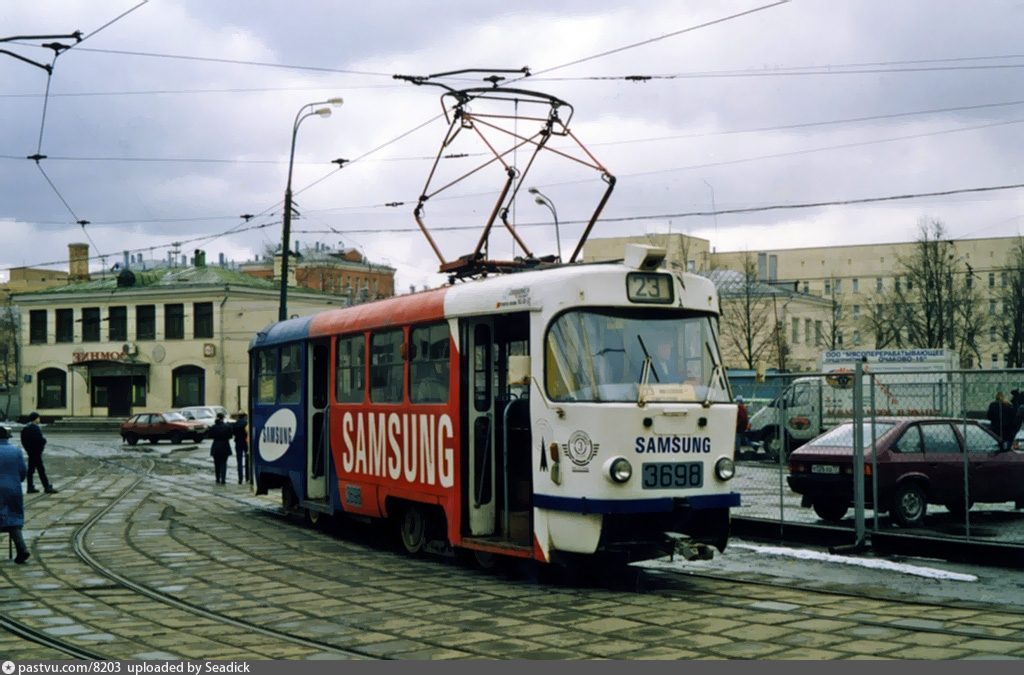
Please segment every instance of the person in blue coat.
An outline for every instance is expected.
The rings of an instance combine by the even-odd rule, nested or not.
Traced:
[[[27,469],[21,449],[9,443],[10,434],[5,427],[0,426],[0,530],[9,533],[17,551],[15,562],[22,565],[31,557],[22,535],[22,528],[24,524],[24,510],[21,483],[27,478]]]

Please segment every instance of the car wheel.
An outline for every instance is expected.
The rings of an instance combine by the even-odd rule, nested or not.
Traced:
[[[901,527],[908,528],[916,527],[922,524],[927,510],[927,500],[924,490],[920,484],[909,480],[897,486],[891,509],[892,516]]]
[[[170,439],[171,443],[176,444],[181,444],[183,440],[183,435],[179,432],[175,432],[170,435],[169,439]]]
[[[848,505],[843,502],[824,500],[814,502],[813,507],[814,511],[822,520],[832,523],[836,523],[842,520],[848,509]]]
[[[123,437],[126,443],[134,447],[138,442],[139,438],[136,434],[128,433]]]

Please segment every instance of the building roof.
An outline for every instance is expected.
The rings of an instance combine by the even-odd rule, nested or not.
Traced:
[[[218,266],[182,267],[165,266],[151,269],[136,269],[126,270],[96,279],[63,285],[26,293],[22,295],[57,295],[71,293],[107,292],[112,293],[136,291],[142,289],[192,288],[233,286],[265,290],[272,290],[280,288],[278,283],[254,277],[231,268]],[[118,280],[121,275],[127,276],[128,271],[134,278],[134,282],[129,285],[119,285]],[[314,290],[292,288],[290,292],[296,292],[320,294]]]

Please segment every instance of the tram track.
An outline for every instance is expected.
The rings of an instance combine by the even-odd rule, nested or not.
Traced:
[[[258,543],[250,547],[228,533],[254,514],[280,520],[285,516],[279,509],[255,504],[253,499],[217,489],[192,475],[157,476],[134,460],[128,467],[120,457],[111,460],[124,470],[140,474],[117,494],[106,496],[111,502],[77,527],[72,537],[75,555],[112,584],[196,617],[309,648],[361,658],[381,658],[367,650],[344,648],[208,609],[195,599],[217,586],[196,585],[192,601],[136,581],[105,564],[101,555],[88,550],[89,536],[122,501],[139,490],[145,480],[156,481],[150,494],[133,507],[133,514],[149,502],[172,505],[187,485],[186,503],[202,503],[208,495],[219,502],[243,505],[247,514],[210,505],[194,514],[206,519],[194,532],[204,538],[197,547],[195,536],[170,524],[167,531],[175,543],[214,561],[221,556],[241,573],[253,562],[267,564],[267,582],[292,586],[281,591],[282,601],[262,596],[271,608],[301,614],[301,622],[335,623],[316,613],[315,602],[309,608],[285,600],[288,595],[316,588],[327,598],[342,597],[355,578],[360,580],[359,595],[394,594],[396,586],[402,588],[393,611],[368,601],[366,614],[357,613],[338,620],[339,637],[347,630],[380,631],[379,623],[403,618],[402,607],[434,599],[438,616],[452,609],[443,599],[464,594],[467,587],[473,586],[472,606],[486,612],[489,623],[515,622],[533,609],[531,622],[556,632],[560,627],[555,610],[607,601],[608,591],[615,591],[617,603],[649,605],[652,595],[671,607],[683,603],[695,606],[672,625],[685,630],[715,617],[748,616],[758,613],[759,600],[778,590],[792,591],[791,608],[759,610],[785,616],[784,622],[830,619],[865,629],[886,629],[899,632],[907,642],[917,633],[946,636],[958,641],[983,640],[1020,644],[1022,631],[1001,635],[985,629],[993,624],[970,621],[971,615],[994,611],[1024,617],[1024,611],[963,601],[946,603],[874,593],[859,588],[857,593],[809,584],[805,586],[716,574],[713,570],[680,572],[632,568],[639,584],[620,579],[612,583],[587,586],[543,583],[460,568],[441,559],[400,557],[350,537],[332,537],[344,546],[316,542],[325,533],[291,524],[286,528],[303,532],[303,536],[287,537],[283,524],[250,528],[246,536],[258,536]],[[959,609],[948,627],[928,627],[919,620],[935,610]],[[629,613],[630,620],[651,631],[663,630],[664,616]],[[126,532],[125,541],[145,562],[161,564],[159,549],[144,550]],[[850,599],[851,611],[843,611],[840,604],[827,596]],[[445,641],[423,637],[422,643],[445,648]],[[209,578],[200,567],[195,581],[210,584]],[[246,588],[238,588],[238,599],[245,604]],[[864,600],[880,603],[877,608],[865,609]],[[431,587],[430,595],[418,592],[425,582]],[[131,564],[130,569],[146,569],[146,564]],[[75,658],[106,658],[95,653]],[[296,567],[297,555],[302,555],[302,567]],[[59,650],[60,641],[47,645]]]
[[[70,481],[62,481],[61,486],[62,492],[73,493],[73,484],[99,473],[100,466],[111,467],[135,475],[135,479],[111,496],[108,503],[75,528],[71,536],[70,547],[75,556],[91,570],[113,583],[112,587],[92,587],[85,589],[104,593],[125,590],[198,618],[261,635],[284,644],[303,647],[318,653],[330,653],[334,658],[366,659],[379,657],[321,640],[317,640],[270,628],[184,601],[169,594],[136,582],[105,564],[89,550],[87,543],[91,530],[122,501],[137,490],[148,479],[154,479],[153,470],[161,460],[145,457],[140,468],[139,458],[95,458],[74,448],[67,448],[75,453],[91,459],[99,459],[99,465]],[[108,660],[128,657],[79,646],[73,640],[56,637],[23,621],[6,616],[0,618],[0,629],[19,638],[51,649],[76,659],[89,660]],[[56,518],[42,530],[42,534],[61,525],[67,519],[65,515]],[[29,507],[43,496],[25,501]],[[37,555],[33,558],[46,569],[46,564]],[[90,601],[95,598],[96,593],[90,593]],[[117,609],[116,605],[106,604],[112,609]]]

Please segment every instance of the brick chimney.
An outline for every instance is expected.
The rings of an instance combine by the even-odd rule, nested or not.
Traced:
[[[74,282],[81,281],[87,281],[90,279],[88,258],[89,258],[89,245],[86,243],[72,243],[68,245],[69,255],[69,279]]]

